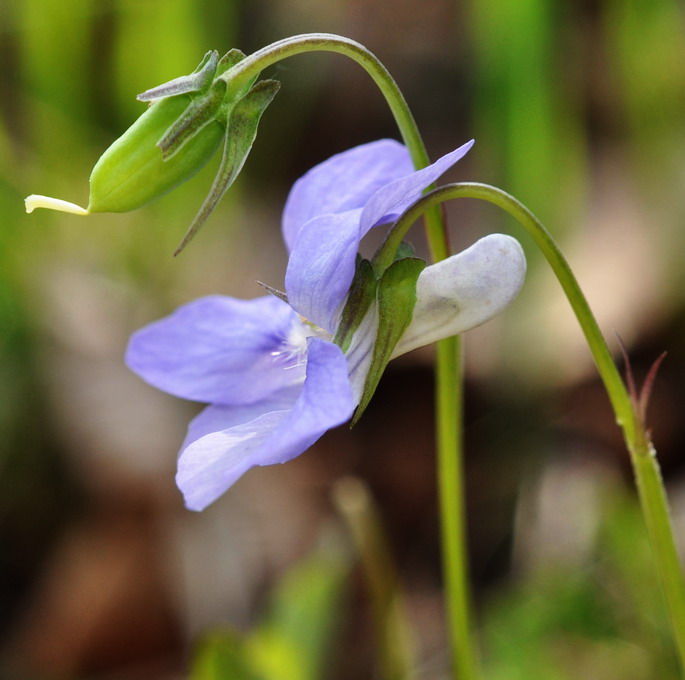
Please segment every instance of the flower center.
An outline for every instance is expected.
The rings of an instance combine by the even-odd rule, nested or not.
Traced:
[[[330,334],[302,317],[300,317],[294,320],[287,334],[286,338],[282,340],[278,348],[270,353],[274,362],[279,364],[286,370],[295,368],[306,365],[307,347],[307,339],[310,337],[317,337],[331,341],[332,337]]]

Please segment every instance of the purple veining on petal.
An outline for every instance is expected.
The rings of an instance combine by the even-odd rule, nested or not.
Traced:
[[[299,349],[304,351],[306,335],[297,314],[284,302],[272,296],[247,301],[221,296],[202,298],[181,307],[170,316],[144,327],[132,336],[126,354],[126,362],[131,369],[154,386],[176,396],[202,402],[231,405],[251,403],[288,386],[300,383],[304,377],[304,362],[293,360],[286,365],[282,358],[285,352],[294,357]]]
[[[377,309],[372,307],[354,336],[346,356],[330,340],[353,279],[360,240],[373,227],[395,219],[420,196],[423,190],[470,150],[471,141],[421,171],[413,171],[406,148],[391,140],[382,140],[337,155],[310,171],[293,186],[283,217],[283,235],[291,252],[286,275],[287,303],[273,296],[247,301],[218,296],[201,298],[133,335],[127,353],[127,364],[148,382],[175,395],[211,404],[191,422],[178,462],[177,482],[189,509],[200,510],[214,501],[251,467],[285,462],[299,455],[327,430],[348,420],[359,402],[373,355],[377,331]],[[492,234],[458,255],[423,270],[417,284],[417,303],[411,323],[397,347],[394,356],[483,322],[505,307],[518,292],[525,270],[525,258],[519,244],[510,237]],[[309,322],[319,325],[326,333],[317,331]]]
[[[306,318],[333,334],[337,323],[337,314],[341,303],[346,297],[354,275],[356,256],[359,244],[358,238],[359,210],[335,215],[324,215],[309,221],[302,229],[289,259],[285,281],[286,291],[290,305]]]

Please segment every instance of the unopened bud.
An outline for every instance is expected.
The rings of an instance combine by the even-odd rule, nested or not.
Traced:
[[[32,194],[25,200],[27,213],[41,207],[84,215],[94,212],[126,212],[136,209],[153,200],[162,196],[190,178],[208,162],[224,138],[226,117],[220,110],[226,87],[223,81],[212,86],[212,78],[220,63],[216,52],[209,52],[193,75],[180,77],[140,96],[154,101],[128,130],[108,148],[95,165],[90,177],[90,195],[87,209],[66,201]],[[182,148],[182,153],[165,153],[160,144],[174,132],[174,152]],[[236,50],[227,55],[232,62],[240,60],[243,54]]]
[[[178,153],[165,160],[157,144],[184,113],[191,103],[190,95],[178,95],[153,103],[149,108],[127,131],[108,148],[95,165],[90,178],[90,196],[88,212],[125,212],[133,210],[167,193],[196,174],[215,153],[224,136],[225,126],[215,119],[205,124],[183,147],[183,153]]]
[[[180,77],[144,92],[137,98],[153,102],[131,127],[105,151],[94,167],[90,177],[90,197],[87,209],[63,200],[33,194],[25,200],[27,213],[41,207],[82,215],[98,212],[125,212],[134,210],[162,196],[192,177],[208,162],[222,142],[224,146],[220,167],[210,191],[177,251],[181,251],[205,221],[239,173],[252,147],[260,118],[279,89],[279,83],[273,80],[265,80],[255,83],[257,74],[229,89],[226,80],[219,77],[246,57],[240,50],[232,49],[220,60],[216,52],[208,52],[193,74]]]

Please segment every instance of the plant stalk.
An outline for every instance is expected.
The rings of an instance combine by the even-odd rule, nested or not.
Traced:
[[[685,678],[685,582],[682,563],[678,553],[665,490],[654,448],[648,435],[645,424],[635,411],[632,401],[592,312],[568,263],[553,238],[535,215],[516,199],[502,190],[488,185],[476,183],[458,183],[441,187],[427,194],[404,213],[374,256],[374,267],[383,267],[413,224],[425,211],[452,199],[469,198],[484,200],[497,206],[515,218],[528,232],[544,255],[558,279],[579,322],[608,395],[618,423],[622,429],[633,467],[641,508],[648,531],[659,577],[671,620],[676,648]]]

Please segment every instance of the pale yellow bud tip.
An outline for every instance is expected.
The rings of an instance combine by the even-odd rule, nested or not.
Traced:
[[[25,200],[25,208],[27,213],[31,213],[37,208],[44,208],[80,215],[89,215],[88,210],[76,204],[63,200],[40,195],[29,195]]]

